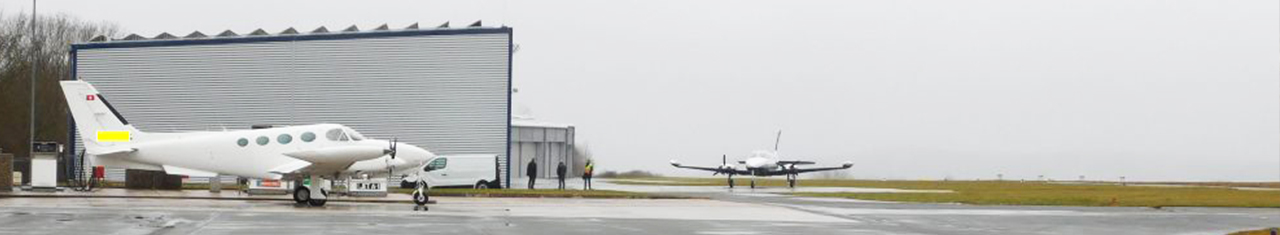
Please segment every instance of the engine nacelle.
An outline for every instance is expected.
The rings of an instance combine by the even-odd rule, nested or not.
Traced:
[[[337,146],[333,147],[329,147],[316,149],[312,149],[286,153],[284,155],[311,162],[346,161],[360,161],[377,158],[385,155],[391,151],[382,147],[364,146]]]

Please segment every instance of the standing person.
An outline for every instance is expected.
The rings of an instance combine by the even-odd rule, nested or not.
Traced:
[[[535,184],[537,176],[537,165],[534,160],[531,160],[527,166],[527,168],[526,173],[529,179],[528,182],[528,189],[534,189]]]
[[[584,190],[590,190],[591,188],[591,181],[594,165],[592,160],[588,159],[584,168],[584,171],[582,176],[584,181]]]
[[[564,162],[562,160],[557,167],[556,172],[557,170],[558,183],[558,187],[561,191],[565,189],[565,181],[567,168]]]

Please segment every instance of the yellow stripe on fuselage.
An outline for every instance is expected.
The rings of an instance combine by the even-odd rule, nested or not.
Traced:
[[[129,142],[131,138],[129,131],[97,131],[97,142]]]

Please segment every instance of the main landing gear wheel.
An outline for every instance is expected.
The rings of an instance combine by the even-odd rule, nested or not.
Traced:
[[[728,187],[732,189],[733,187],[734,189],[734,180],[731,178],[729,178],[728,181]]]
[[[788,182],[790,188],[795,188],[796,180],[794,179],[789,179]]]
[[[426,205],[429,201],[429,197],[426,192],[427,186],[423,183],[419,183],[417,188],[413,191],[412,196],[414,203],[420,206]]]
[[[474,189],[488,189],[489,187],[488,183],[486,181],[480,180],[482,181],[479,181],[475,184]]]
[[[324,206],[327,201],[327,199],[312,199],[308,201],[308,205],[315,206]]]
[[[315,207],[323,207],[325,202],[329,202],[329,192],[325,192],[324,188],[319,190],[321,195],[325,195],[325,199],[315,198],[308,199],[307,204],[310,204],[310,206]]]
[[[753,180],[751,180],[750,186],[752,189],[756,188],[756,182]]]
[[[299,186],[294,190],[293,194],[293,198],[296,204],[302,204],[307,203],[310,199],[310,194],[309,190],[305,187],[301,186]]]

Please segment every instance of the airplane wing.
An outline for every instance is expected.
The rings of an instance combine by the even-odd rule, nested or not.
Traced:
[[[809,165],[816,164],[815,162],[811,161],[777,161],[777,164],[780,165]]]
[[[853,165],[853,163],[847,162],[842,165],[837,167],[828,167],[818,168],[796,169],[795,172],[796,173],[817,172],[818,171],[839,170],[851,168]]]
[[[268,171],[269,173],[281,175],[292,173],[305,168],[311,165],[310,162],[294,159],[292,161],[278,166]]]
[[[690,166],[686,166],[679,163],[675,161],[671,161],[672,166],[679,168],[691,169],[709,171],[718,173],[723,174],[737,174],[741,175],[750,174],[750,172],[743,170],[739,170],[735,168],[726,168],[712,167]]]
[[[169,165],[164,165],[162,166],[166,174],[177,175],[184,175],[192,177],[213,177],[217,176],[217,173],[206,171],[180,167]]]

